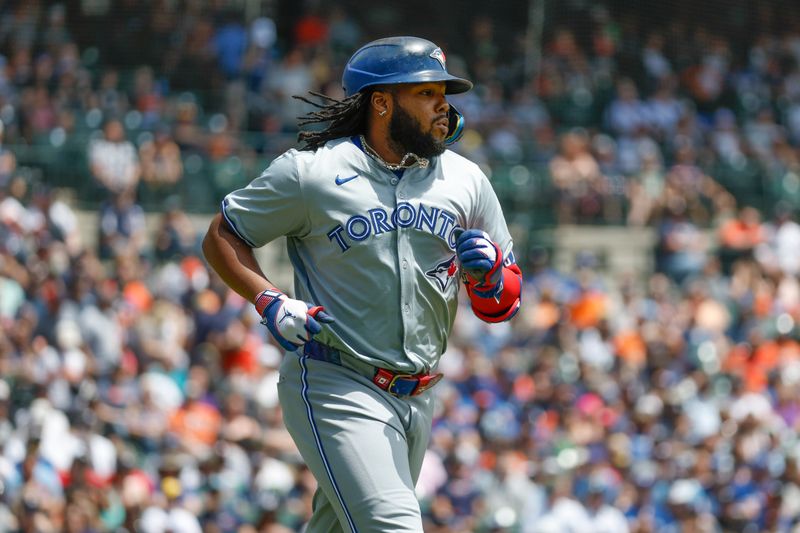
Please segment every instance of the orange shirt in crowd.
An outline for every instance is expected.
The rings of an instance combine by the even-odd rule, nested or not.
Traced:
[[[535,329],[541,331],[546,331],[548,330],[557,324],[560,318],[560,311],[557,305],[552,300],[544,300],[542,301],[535,302],[529,316],[532,324]]]
[[[570,307],[570,317],[573,324],[579,329],[585,329],[597,326],[606,314],[606,295],[598,291],[592,291],[590,290],[583,293]]]
[[[723,370],[738,376],[742,378],[746,391],[758,393],[764,391],[768,385],[769,374],[777,368],[791,361],[800,360],[800,343],[792,339],[776,339],[763,342],[753,349],[752,356],[750,351],[746,346],[738,345],[731,349],[724,363]]]
[[[171,431],[179,435],[182,441],[212,446],[216,442],[222,423],[222,418],[218,410],[213,406],[203,402],[193,401],[176,410],[171,417],[169,426]]]
[[[621,332],[614,337],[613,342],[615,353],[630,366],[639,367],[644,365],[646,357],[646,346],[644,341],[638,331],[632,330]]]
[[[721,244],[726,247],[742,250],[748,250],[763,242],[765,238],[764,231],[761,225],[757,223],[749,223],[739,219],[732,219],[727,221],[720,227],[719,236]]]
[[[221,354],[222,358],[222,367],[226,374],[233,372],[240,372],[250,375],[254,374],[259,370],[258,351],[261,345],[260,339],[254,335],[248,335],[242,345],[225,351]]]

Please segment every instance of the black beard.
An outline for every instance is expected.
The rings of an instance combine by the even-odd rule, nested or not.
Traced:
[[[390,144],[395,151],[403,155],[412,153],[421,158],[429,159],[442,154],[446,148],[444,141],[437,141],[429,130],[427,134],[423,132],[422,127],[418,120],[413,117],[398,105],[393,112],[389,125]]]

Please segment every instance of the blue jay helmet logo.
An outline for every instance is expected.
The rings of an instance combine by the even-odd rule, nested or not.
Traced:
[[[454,254],[452,257],[435,265],[433,268],[425,272],[425,275],[435,280],[442,291],[446,290],[451,280],[455,275],[458,269],[456,262],[456,257]]]
[[[429,58],[430,57],[437,60],[441,65],[443,69],[446,69],[446,58],[444,53],[441,48],[437,48],[429,54]]]

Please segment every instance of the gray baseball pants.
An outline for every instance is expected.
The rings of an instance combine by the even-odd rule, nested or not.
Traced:
[[[429,390],[415,397],[398,398],[380,389],[368,377],[371,367],[349,358],[342,360],[343,366],[310,358],[299,353],[286,353],[281,366],[278,389],[285,425],[319,485],[313,501],[313,514],[306,533],[419,533],[423,531],[419,505],[414,490],[431,433],[433,398]]]

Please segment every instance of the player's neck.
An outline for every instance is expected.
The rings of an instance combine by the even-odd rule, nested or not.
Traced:
[[[369,148],[384,161],[391,164],[398,164],[402,161],[405,154],[396,152],[392,147],[389,141],[388,135],[384,132],[375,131],[375,128],[369,128],[364,136]]]
[[[387,169],[393,171],[414,166],[425,168],[429,166],[429,160],[421,157],[411,152],[407,153],[398,148],[396,143],[391,142],[388,132],[388,128],[385,125],[372,123],[368,125],[366,133],[361,136],[365,152]]]

